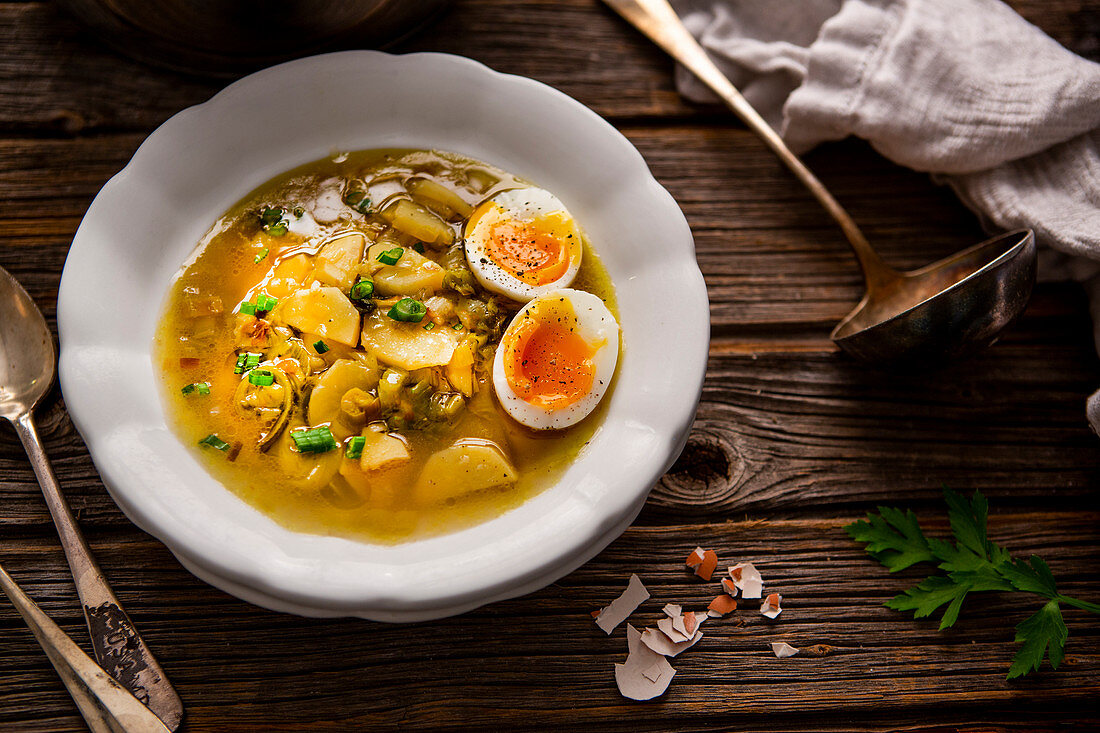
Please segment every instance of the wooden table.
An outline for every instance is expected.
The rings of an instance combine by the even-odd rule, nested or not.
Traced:
[[[1098,602],[1100,442],[1085,423],[1084,399],[1100,382],[1086,302],[1076,285],[1041,284],[1022,320],[987,354],[940,372],[900,377],[868,370],[837,354],[826,334],[861,295],[861,279],[839,231],[772,156],[725,112],[686,105],[671,87],[671,63],[596,1],[467,0],[402,49],[453,52],[547,82],[594,108],[630,138],[683,208],[692,226],[712,305],[713,337],[708,375],[694,431],[681,460],[657,485],[636,524],[591,563],[540,592],[444,621],[399,627],[357,620],[305,620],[255,608],[208,587],[185,571],[163,546],[131,525],[108,497],[56,392],[39,412],[42,432],[61,483],[111,583],[172,678],[187,706],[187,731],[435,729],[445,728],[752,731],[890,729],[1036,730],[1068,722],[1100,730],[1100,619],[1066,609],[1070,637],[1064,666],[1009,683],[1004,675],[1015,650],[1012,627],[1036,608],[1035,597],[994,594],[973,597],[951,631],[884,608],[881,603],[922,577],[917,569],[891,577],[840,530],[879,502],[912,506],[923,517],[942,518],[941,486],[986,492],[992,503],[991,535],[1019,554],[1037,552],[1049,561],[1064,592]],[[46,2],[0,2],[0,264],[21,280],[51,320],[67,245],[92,197],[128,160],[142,139],[172,113],[209,97],[223,85],[144,67],[105,50]],[[627,702],[616,692],[611,665],[626,656],[622,628],[607,639],[587,615],[613,598],[636,571],[654,594],[635,619],[651,625],[666,601],[700,608],[714,588],[687,575],[682,558],[697,544],[713,547],[725,562],[751,558],[785,598],[785,613],[772,623],[751,609],[710,625],[702,642],[673,662],[679,673],[665,697],[648,704]],[[937,258],[983,237],[974,216],[926,176],[891,165],[857,141],[814,150],[807,159],[892,263],[909,268]],[[0,559],[33,598],[87,649],[87,636],[69,572],[34,477],[12,429],[0,426],[0,477],[4,485]],[[53,732],[84,729],[75,706],[11,605],[0,603],[0,730]],[[1100,10],[1097,0],[1014,0],[1013,6],[1069,48],[1096,58]],[[776,639],[818,652],[777,660],[767,646]]]

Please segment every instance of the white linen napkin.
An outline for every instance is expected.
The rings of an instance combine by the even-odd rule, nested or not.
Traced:
[[[935,180],[949,184],[990,230],[1034,228],[1039,243],[1052,249],[1041,252],[1040,278],[1081,280],[1089,294],[1097,344],[1100,349],[1100,66],[1068,51],[998,0],[671,0],[686,25],[723,70],[796,152],[803,152],[819,143],[852,135],[867,139],[878,152],[900,164],[933,174]],[[678,67],[676,81],[680,92],[694,101],[715,101],[715,97],[687,70]],[[1088,400],[1088,416],[1094,430],[1100,432],[1100,390]]]

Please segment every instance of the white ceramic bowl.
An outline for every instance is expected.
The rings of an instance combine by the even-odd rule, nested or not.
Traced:
[[[412,621],[443,617],[538,589],[587,562],[631,524],[651,488],[683,448],[701,391],[709,342],[708,302],[688,225],[673,199],[651,176],[641,156],[622,135],[584,106],[540,82],[498,73],[462,57],[437,54],[390,55],[358,50],[303,59],[258,72],[167,121],[144,142],[128,165],[103,187],[79,227],[65,265],[59,297],[60,378],[68,408],[114,500],[136,524],[162,541],[197,577],[263,607],[310,616],[354,615],[382,621]],[[392,547],[289,531],[237,498],[211,477],[168,427],[151,356],[153,335],[170,280],[211,224],[240,197],[277,174],[335,151],[380,147],[434,148],[455,151],[493,164],[557,193],[586,229],[617,287],[624,346],[621,369],[604,424],[559,483],[501,517],[453,534]]]

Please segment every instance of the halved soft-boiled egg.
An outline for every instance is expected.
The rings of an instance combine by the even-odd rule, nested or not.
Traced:
[[[582,258],[582,235],[578,225],[556,196],[542,188],[529,187],[501,192],[478,206],[468,219],[465,229],[465,252],[471,270],[482,286],[489,290],[521,302],[526,302],[541,294],[569,286],[577,274]]]
[[[512,418],[524,425],[538,430],[566,428],[580,421],[592,412],[603,397],[614,375],[619,349],[619,326],[601,298],[590,293],[572,289],[559,289],[534,298],[518,312],[504,333],[496,352],[493,370],[494,389],[501,405]]]

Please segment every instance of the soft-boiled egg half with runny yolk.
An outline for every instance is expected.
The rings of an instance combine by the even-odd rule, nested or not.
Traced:
[[[493,369],[493,385],[500,404],[511,417],[525,426],[538,430],[566,428],[580,421],[592,412],[603,397],[614,375],[619,349],[619,326],[601,298],[590,293],[572,289],[560,289],[536,297],[517,313],[504,333],[496,352]]]
[[[466,256],[471,270],[482,286],[491,291],[521,302],[526,302],[541,294],[569,286],[577,274],[582,258],[582,235],[576,222],[556,196],[542,188],[529,187],[501,192],[477,207],[466,224],[464,236]]]

